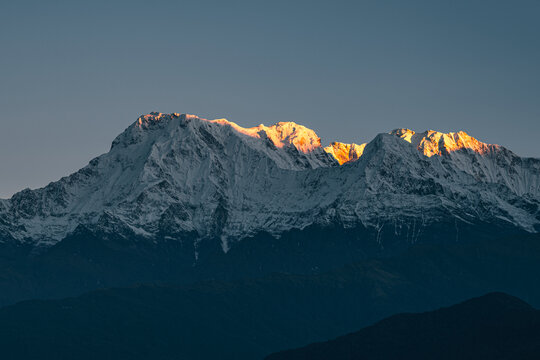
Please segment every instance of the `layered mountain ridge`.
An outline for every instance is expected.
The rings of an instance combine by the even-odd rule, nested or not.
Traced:
[[[504,147],[483,143],[462,132],[445,134],[433,131],[418,133],[404,128],[378,135],[369,143],[362,145],[334,143],[324,149],[315,131],[291,122],[283,122],[267,127],[244,128],[224,119],[208,120],[192,115],[152,113],[141,117],[114,140],[109,152],[94,159],[84,168],[41,189],[20,191],[10,199],[0,200],[0,238],[44,246],[55,244],[80,226],[105,232],[154,238],[163,237],[174,239],[190,233],[199,239],[212,237],[221,239],[224,252],[241,239],[262,232],[278,237],[284,232],[314,225],[370,228],[377,232],[388,231],[414,242],[426,227],[439,222],[452,223],[458,237],[460,224],[496,223],[522,231],[535,232],[540,230],[540,159],[519,157]]]
[[[483,296],[471,299],[455,305],[428,312],[413,314],[400,314],[392,316],[359,331],[325,342],[315,343],[299,349],[284,351],[268,356],[265,360],[298,360],[302,359],[319,360],[323,359],[348,360],[367,358],[376,359],[495,359],[535,359],[540,349],[540,312],[522,300],[504,293],[490,293]]]

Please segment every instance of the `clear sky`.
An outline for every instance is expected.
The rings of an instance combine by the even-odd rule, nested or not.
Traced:
[[[324,141],[367,142],[376,134],[404,126],[416,130],[465,131],[483,141],[505,145],[520,155],[540,157],[540,1],[440,1],[436,0],[310,1],[99,1],[16,1],[0,1],[0,197],[6,197],[26,187],[37,188],[83,167],[92,158],[108,150],[113,139],[141,114],[153,111],[192,113],[208,118],[225,117],[245,127],[291,120],[314,129]]]

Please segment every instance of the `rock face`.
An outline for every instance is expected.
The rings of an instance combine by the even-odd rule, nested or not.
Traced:
[[[456,237],[460,227],[476,223],[500,224],[523,231],[534,232],[540,230],[540,159],[520,157],[501,146],[485,144],[462,132],[445,134],[433,131],[418,133],[404,128],[378,135],[369,143],[360,145],[335,143],[323,149],[315,132],[292,122],[249,128],[243,128],[224,119],[208,120],[191,115],[152,113],[141,117],[114,140],[109,152],[94,159],[84,168],[41,189],[20,191],[10,199],[0,200],[0,239],[47,247],[60,241],[81,225],[104,232],[156,238],[158,234],[173,239],[188,233],[199,239],[220,237],[224,252],[244,238],[264,231],[277,237],[284,232],[313,225],[352,228],[359,226],[394,233],[414,242],[426,227],[443,221],[455,224]]]

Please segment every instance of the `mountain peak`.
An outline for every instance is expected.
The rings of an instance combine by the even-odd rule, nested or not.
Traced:
[[[412,136],[415,135],[415,131],[405,128],[398,128],[400,129],[395,129],[390,132],[391,135],[394,135],[405,140],[409,142],[411,142]]]
[[[178,117],[183,116],[196,117],[193,115],[182,114],[176,113],[168,114],[164,114],[160,112],[151,112],[151,113],[139,116],[135,124],[138,128],[145,129],[149,128],[157,123],[168,121],[174,118],[180,118]]]
[[[432,130],[427,130],[422,133],[417,133],[411,129],[402,128],[391,131],[390,134],[398,137],[410,143],[426,156],[430,157],[436,155],[446,154],[465,149],[471,150],[480,154],[485,154],[489,152],[491,148],[497,148],[500,146],[483,143],[463,131],[444,133]]]
[[[266,134],[276,147],[281,148],[287,146],[293,145],[300,151],[306,153],[311,152],[315,149],[321,147],[321,140],[314,131],[304,126],[291,122],[278,122],[278,123],[269,127],[265,127],[261,125]]]
[[[297,124],[293,122],[279,122],[270,126],[265,126],[263,123],[256,127],[245,128],[238,125],[225,119],[218,119],[214,120],[205,120],[214,123],[231,126],[236,131],[242,134],[255,138],[264,138],[268,139],[278,148],[293,146],[299,151],[306,153],[312,152],[317,148],[321,148],[321,143],[320,139],[314,131],[302,125]]]
[[[270,126],[260,125],[255,127],[245,128],[235,123],[224,118],[209,120],[195,115],[174,113],[170,114],[165,114],[158,112],[150,112],[152,113],[140,116],[134,125],[141,129],[148,129],[160,125],[164,126],[164,124],[173,119],[180,118],[180,120],[192,120],[196,119],[203,122],[211,124],[216,124],[230,127],[238,133],[249,136],[253,138],[267,139],[271,141],[276,148],[283,148],[293,146],[299,151],[305,153],[313,152],[316,148],[321,148],[321,143],[320,139],[314,131],[302,125],[292,122],[279,122]]]
[[[328,146],[324,148],[327,153],[331,155],[338,161],[340,165],[350,162],[358,160],[362,156],[366,143],[361,144],[359,145],[354,143],[350,144],[347,144],[339,142],[333,142]]]

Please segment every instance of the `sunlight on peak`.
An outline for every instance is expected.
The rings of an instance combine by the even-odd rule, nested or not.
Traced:
[[[323,151],[330,155],[341,165],[358,160],[363,154],[366,144],[347,144],[339,142],[334,142],[323,148],[321,144],[321,140],[313,130],[293,122],[279,122],[271,126],[259,125],[255,127],[245,128],[224,118],[209,120],[194,115],[174,113],[170,114],[165,114],[158,112],[153,112],[149,114],[140,116],[137,122],[140,128],[144,128],[160,121],[178,119],[192,120],[196,119],[208,124],[215,124],[232,128],[237,133],[254,138],[269,141],[277,148],[288,148],[292,147],[305,154],[315,151]],[[462,131],[445,133],[432,130],[427,130],[422,133],[417,133],[409,128],[400,128],[393,130],[389,133],[409,143],[425,156],[430,157],[435,155],[439,156],[464,149],[468,149],[480,154],[485,154],[498,145],[491,145],[481,142]]]
[[[292,122],[280,122],[268,127],[261,123],[258,127],[246,128],[242,127],[235,123],[224,119],[218,119],[214,120],[206,120],[212,123],[231,126],[236,131],[245,135],[256,138],[260,138],[264,137],[270,139],[275,146],[279,148],[282,148],[288,145],[294,145],[296,149],[304,153],[312,152],[315,149],[321,147],[320,139],[314,131],[303,126]]]
[[[415,133],[414,131],[406,128],[402,128],[400,129],[396,129],[390,132],[390,134],[395,135],[401,138],[410,143],[412,142],[412,137]]]
[[[449,153],[464,149],[468,149],[481,154],[485,154],[490,151],[490,147],[498,147],[498,145],[492,145],[481,142],[465,133],[464,131],[444,133],[432,130],[428,130],[422,133],[416,133],[412,130],[408,129],[396,129],[389,133],[396,136],[397,136],[413,145],[426,156],[430,157],[436,155],[441,155],[445,153]]]
[[[353,144],[348,144],[337,142],[332,142],[330,145],[324,148],[324,151],[333,156],[337,160],[340,165],[350,162],[358,160],[362,156],[366,143],[360,145],[352,143]]]

